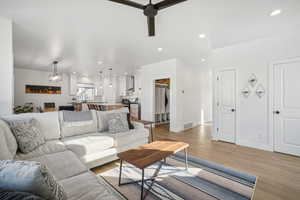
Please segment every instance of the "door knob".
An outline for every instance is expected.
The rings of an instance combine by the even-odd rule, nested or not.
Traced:
[[[274,111],[273,113],[279,115],[280,113],[280,111],[276,110],[278,111]]]
[[[235,109],[231,109],[232,112],[235,112]]]

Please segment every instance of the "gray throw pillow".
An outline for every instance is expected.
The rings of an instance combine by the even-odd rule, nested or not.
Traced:
[[[41,145],[45,143],[45,138],[43,134],[41,133],[40,129],[40,125],[38,121],[36,119],[32,118],[23,118],[21,119],[3,119],[7,122],[11,129],[15,137],[18,144],[19,150],[23,153],[27,153],[31,152],[37,148]]]
[[[127,118],[127,114],[125,113],[111,113],[107,115],[108,121],[109,134],[110,133],[114,133],[125,132],[129,131],[129,127]]]
[[[33,194],[48,200],[66,200],[67,198],[62,186],[58,184],[53,176],[49,171],[46,166],[37,162],[24,161],[6,160],[0,160],[0,188],[3,190],[24,192]]]
[[[0,187],[0,199],[3,200],[45,200],[41,198],[32,194],[28,193],[21,192],[15,191],[8,191],[2,190]]]

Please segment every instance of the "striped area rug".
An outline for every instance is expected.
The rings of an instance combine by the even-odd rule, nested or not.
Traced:
[[[146,197],[147,200],[203,200],[247,200],[252,199],[254,192],[257,179],[255,176],[244,173],[203,160],[189,156],[189,169],[187,172],[184,167],[184,155],[178,154],[167,159],[167,164],[164,164],[151,190]],[[140,199],[140,183],[118,186],[119,168],[115,168],[100,174],[105,180],[129,200]],[[122,182],[141,180],[141,172],[142,171],[129,164],[123,163]],[[158,166],[159,162],[145,169],[145,176],[150,178]],[[149,182],[145,186],[146,189],[151,182]]]

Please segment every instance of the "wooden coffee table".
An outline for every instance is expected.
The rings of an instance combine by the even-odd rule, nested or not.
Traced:
[[[166,158],[180,151],[185,150],[185,165],[186,171],[188,168],[187,149],[189,146],[189,144],[183,142],[171,140],[162,140],[160,141],[156,141],[149,144],[146,144],[131,150],[117,154],[121,161],[120,163],[119,186],[142,182],[141,183],[141,200],[147,197],[147,192],[144,196],[144,183],[151,180],[151,184],[149,187],[148,191],[151,189],[158,174],[162,166],[166,161]],[[142,179],[138,181],[129,182],[125,183],[121,183],[122,175],[122,170],[123,160],[129,163],[142,170]],[[144,169],[154,164],[161,161],[158,167],[153,175],[150,179],[144,179]]]

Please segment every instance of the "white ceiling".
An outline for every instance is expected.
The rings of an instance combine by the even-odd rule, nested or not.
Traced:
[[[0,15],[13,20],[14,24],[14,41],[15,67],[44,70],[50,70],[50,63],[57,58],[63,60],[60,66],[66,71],[76,71],[87,74],[93,74],[102,67],[112,66],[118,72],[130,72],[139,66],[171,58],[180,58],[190,65],[201,66],[201,59],[209,55],[212,48],[220,48],[232,44],[267,36],[292,29],[300,24],[300,0],[191,0],[161,11],[156,19],[156,37],[152,38],[147,36],[147,21],[141,10],[121,5],[105,0],[0,0]],[[282,15],[270,18],[269,13],[275,9],[282,9]],[[198,33],[206,33],[207,39],[198,38]],[[104,61],[102,66],[96,65],[99,60]],[[157,51],[157,47],[163,47],[162,53]],[[135,0],[146,4],[148,0]]]

